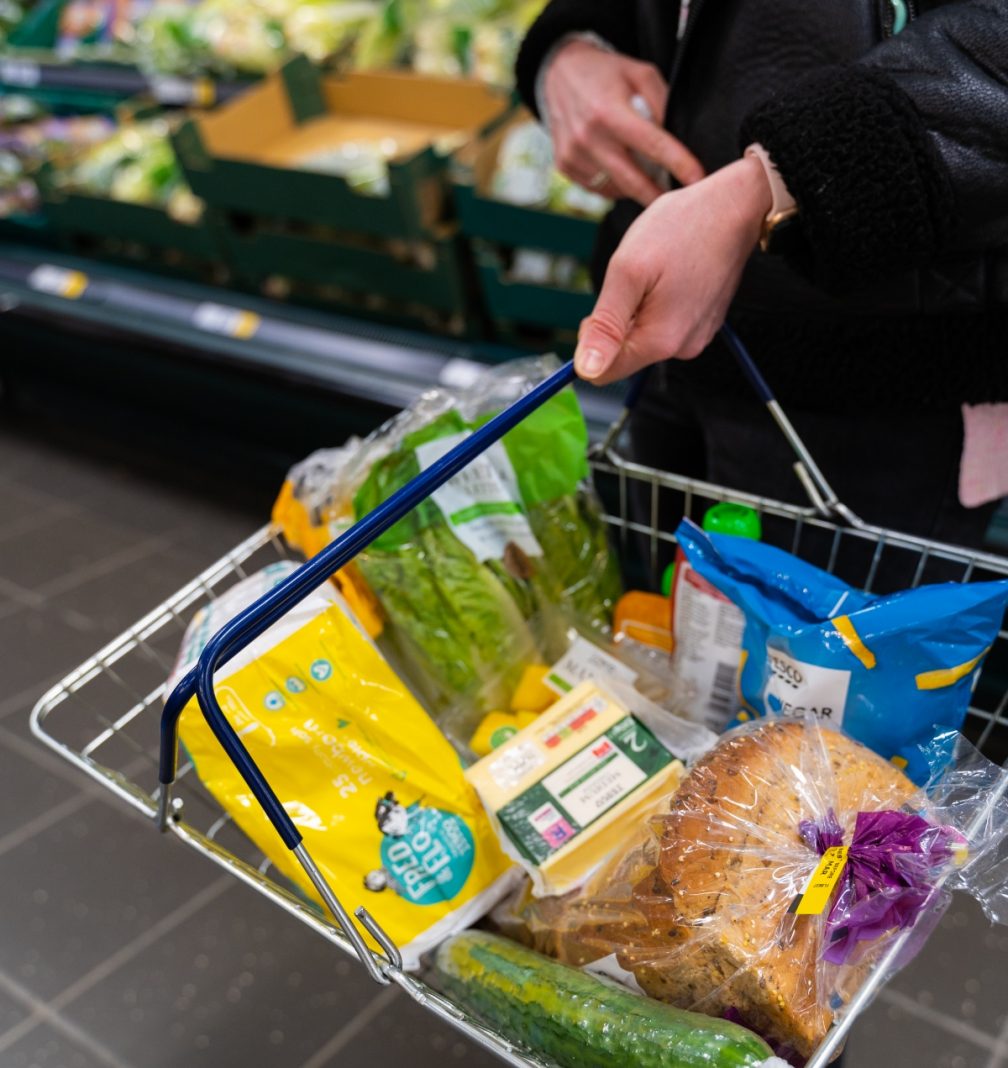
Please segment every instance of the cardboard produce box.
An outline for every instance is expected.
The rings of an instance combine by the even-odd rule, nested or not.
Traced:
[[[317,224],[349,232],[388,238],[442,237],[440,229],[448,214],[450,151],[469,140],[508,107],[505,95],[479,83],[401,73],[352,73],[344,76],[324,75],[301,56],[218,111],[184,124],[175,135],[176,149],[194,192],[223,212]],[[380,196],[361,190],[345,178],[321,171],[313,160],[349,141],[381,145],[389,153],[387,190]]]

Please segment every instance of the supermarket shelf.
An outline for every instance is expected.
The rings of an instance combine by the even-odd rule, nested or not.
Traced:
[[[243,82],[219,81],[204,77],[187,78],[164,75],[148,75],[128,65],[83,63],[29,55],[9,54],[0,56],[0,90],[84,94],[88,99],[108,97],[125,99],[136,96],[149,97],[162,104],[180,106],[208,106],[233,97],[245,89],[248,83]]]
[[[0,310],[9,315],[39,315],[106,328],[110,332],[179,345],[194,356],[220,364],[269,373],[283,379],[394,408],[408,405],[420,391],[435,384],[465,385],[483,366],[517,356],[517,350],[489,344],[458,341],[357,320],[85,260],[52,251],[0,244]],[[594,435],[600,433],[619,414],[619,394],[585,387],[580,390],[584,412]]]

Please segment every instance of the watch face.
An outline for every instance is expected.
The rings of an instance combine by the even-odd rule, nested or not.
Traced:
[[[796,211],[784,217],[773,222],[768,230],[766,244],[766,251],[771,254],[777,255],[781,254],[786,255],[796,252],[803,247],[804,237],[800,217]]]

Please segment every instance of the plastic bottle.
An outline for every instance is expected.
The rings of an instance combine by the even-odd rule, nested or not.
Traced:
[[[663,577],[663,592],[668,589],[671,600],[672,630],[675,642],[675,663],[677,674],[685,686],[689,703],[698,718],[713,730],[722,730],[734,718],[737,702],[737,681],[745,618],[734,603],[693,570],[680,550]],[[723,501],[711,507],[705,514],[702,525],[705,531],[757,539],[761,538],[761,522],[757,512],[747,506]]]

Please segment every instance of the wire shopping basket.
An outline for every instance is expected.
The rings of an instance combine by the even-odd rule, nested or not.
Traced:
[[[213,691],[213,673],[385,531],[537,407],[573,381],[574,369],[569,363],[454,448],[218,632],[205,647],[197,665],[169,695],[165,687],[182,635],[194,613],[237,582],[288,553],[275,528],[267,526],[249,538],[50,689],[32,710],[34,735],[137,811],[342,949],[355,954],[376,984],[395,983],[425,1007],[504,1061],[517,1066],[543,1065],[535,1052],[520,1048],[428,986],[421,977],[404,972],[398,948],[364,908],[348,912],[306,850],[299,831],[222,712]],[[915,586],[939,577],[964,582],[1008,575],[1008,560],[867,525],[839,501],[735,336],[725,327],[725,338],[796,453],[795,471],[811,499],[807,507],[782,503],[642,466],[622,458],[616,445],[636,390],[631,390],[625,412],[591,456],[591,468],[606,505],[606,518],[625,562],[634,559],[655,579],[675,540],[660,519],[671,507],[677,515],[699,516],[713,503],[730,500],[756,508],[775,542],[870,591],[885,574],[907,574],[902,584]],[[212,731],[330,910],[327,917],[295,893],[200,784],[190,761],[178,766],[178,717],[194,695]],[[978,747],[1002,759],[1008,723],[1008,630],[999,632],[969,708],[968,731]],[[874,996],[912,932],[897,938],[843,1009],[806,1068],[822,1068],[840,1048],[857,1014]],[[370,934],[382,951],[369,950],[362,931]],[[999,799],[992,796],[981,820]]]

